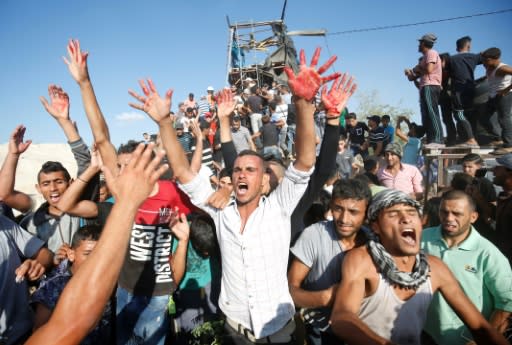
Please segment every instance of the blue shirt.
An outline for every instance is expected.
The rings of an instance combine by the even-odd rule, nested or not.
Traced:
[[[404,145],[403,150],[402,162],[408,164],[417,166],[418,160],[418,156],[420,151],[421,145],[421,140],[417,138],[411,137],[409,137],[408,142]]]
[[[395,131],[394,127],[388,125],[387,127],[384,127],[384,131],[387,135],[388,137],[389,143],[392,143],[394,141],[394,137]]]

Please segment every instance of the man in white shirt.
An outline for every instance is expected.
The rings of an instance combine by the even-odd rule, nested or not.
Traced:
[[[172,169],[183,190],[190,194],[192,202],[206,211],[214,218],[222,259],[222,281],[219,305],[226,316],[227,343],[250,344],[263,341],[267,343],[294,344],[293,332],[295,328],[293,317],[295,310],[288,288],[286,273],[290,238],[290,215],[305,190],[315,162],[315,151],[313,118],[314,106],[311,101],[321,85],[340,74],[322,78],[319,74],[326,70],[335,60],[331,59],[316,71],[319,51],[316,51],[311,67],[305,66],[305,56],[301,54],[301,72],[296,78],[291,70],[286,71],[296,99],[297,115],[297,159],[288,169],[280,185],[267,198],[263,194],[263,187],[268,183],[269,175],[265,172],[263,159],[254,151],[243,151],[235,161],[233,175],[234,199],[222,210],[207,206],[207,199],[213,192],[209,183],[190,171],[187,160],[178,143],[168,114],[172,92],[168,90],[165,99],[159,96],[152,82],[148,80],[149,88],[143,88],[145,96],[133,95],[144,105],[131,105],[138,109],[143,110],[158,123],[165,149],[168,153],[172,152],[169,158]],[[236,104],[230,91],[226,89],[218,95],[218,114],[222,125],[234,110]]]

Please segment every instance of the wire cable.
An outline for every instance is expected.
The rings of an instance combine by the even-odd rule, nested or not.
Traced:
[[[385,30],[406,27],[422,25],[428,24],[465,19],[482,16],[501,14],[509,12],[512,12],[512,8],[510,9],[505,9],[491,12],[481,13],[463,16],[449,18],[434,20],[413,23],[392,25],[383,26],[368,28],[355,29],[329,33],[325,34],[330,36],[337,35],[349,34],[363,32]]]

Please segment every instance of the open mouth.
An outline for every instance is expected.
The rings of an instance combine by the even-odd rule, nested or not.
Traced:
[[[416,232],[412,229],[405,229],[401,232],[401,236],[402,238],[407,244],[412,245],[416,245]]]
[[[51,203],[56,203],[58,202],[60,198],[60,194],[58,194],[52,193],[54,194],[50,194],[49,198]]]
[[[248,189],[248,185],[246,183],[242,182],[239,182],[237,186],[237,191],[239,195],[243,195],[247,193]]]

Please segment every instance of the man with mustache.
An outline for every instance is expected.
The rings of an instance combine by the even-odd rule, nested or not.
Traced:
[[[368,209],[368,219],[376,238],[368,240],[365,247],[354,248],[345,256],[342,267],[342,279],[339,287],[331,316],[331,327],[335,334],[349,344],[420,344],[422,331],[433,294],[438,290],[471,331],[475,341],[484,344],[507,344],[506,340],[482,316],[461,289],[458,282],[445,264],[438,258],[420,253],[420,240],[422,229],[419,203],[406,194],[400,191],[388,189],[380,192],[374,197]]]
[[[421,243],[422,249],[427,253],[441,258],[454,274],[465,293],[494,328],[503,333],[508,325],[508,318],[512,309],[512,270],[506,257],[489,241],[480,235],[472,225],[476,220],[478,216],[475,203],[469,195],[461,191],[452,190],[442,196],[439,214],[442,225],[424,230]],[[428,315],[425,329],[437,343],[465,344],[472,339],[471,334],[462,321],[448,305],[445,299],[437,293],[433,299]]]

